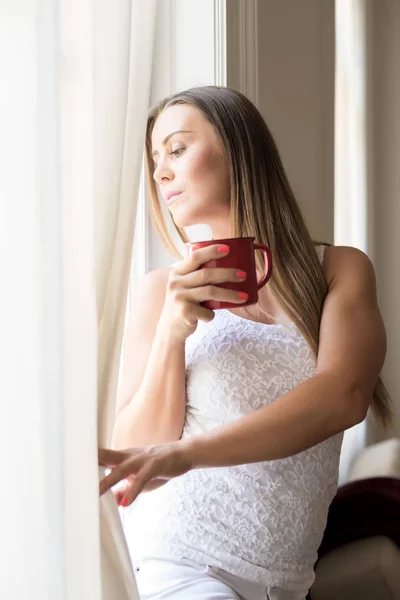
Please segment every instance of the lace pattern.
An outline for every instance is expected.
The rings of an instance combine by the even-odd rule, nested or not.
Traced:
[[[212,565],[249,580],[294,592],[307,592],[314,579],[314,565],[325,526],[329,505],[336,491],[342,433],[298,454],[281,460],[225,468],[197,470],[170,482],[158,490],[141,496],[126,514],[124,525],[133,559],[149,555],[173,555]],[[220,309],[211,323],[200,323],[195,333],[187,340],[186,353],[187,412],[183,436],[191,436],[237,419],[270,403],[315,374],[315,363],[308,345],[296,327],[279,324],[267,325],[250,321]]]

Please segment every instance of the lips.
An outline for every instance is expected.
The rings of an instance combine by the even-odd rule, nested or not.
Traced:
[[[166,193],[164,197],[168,205],[170,205],[182,192],[180,191],[173,191]]]

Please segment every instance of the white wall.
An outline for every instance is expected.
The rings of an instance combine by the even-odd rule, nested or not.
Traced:
[[[375,259],[380,304],[387,330],[388,350],[384,373],[387,386],[392,396],[395,413],[394,433],[400,437],[400,2],[388,0],[370,3],[370,53],[373,58],[371,87],[372,119],[371,143],[373,154],[374,184],[373,190],[374,204],[372,228],[374,235]]]
[[[258,0],[258,71],[259,107],[277,142],[287,172],[311,231],[316,239],[333,242],[334,118],[334,24],[335,0],[304,0],[297,2],[290,0]]]

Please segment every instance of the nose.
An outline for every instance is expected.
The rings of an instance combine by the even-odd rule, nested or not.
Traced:
[[[166,162],[166,161],[160,159],[154,171],[153,176],[154,180],[160,185],[164,182],[169,182],[173,180],[174,176],[173,172]]]

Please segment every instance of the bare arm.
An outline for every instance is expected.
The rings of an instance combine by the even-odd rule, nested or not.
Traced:
[[[164,303],[169,270],[159,270],[148,274],[133,300],[125,337],[123,366],[120,389],[117,402],[117,415],[114,428],[113,443],[114,448],[121,448],[131,445],[138,445],[162,443],[180,439],[185,417],[185,365],[184,342],[178,342],[168,336],[168,332],[157,327]]]
[[[325,270],[329,286],[322,317],[316,375],[264,408],[234,422],[197,437],[183,441],[187,448],[179,447],[192,457],[194,465],[199,467],[231,465],[278,459],[298,453],[360,422],[365,418],[386,352],[386,335],[377,302],[374,270],[368,258],[361,252],[352,248],[331,248],[326,251]]]
[[[195,331],[199,320],[212,321],[214,312],[201,306],[202,301],[211,299],[234,302],[238,304],[243,303],[237,292],[217,287],[218,283],[240,280],[236,269],[214,268],[200,269],[201,265],[229,253],[229,248],[222,251],[217,244],[196,251],[189,257],[169,270],[159,270],[146,275],[143,285],[136,294],[132,304],[124,347],[124,360],[113,440],[114,448],[166,443],[180,439],[184,425],[186,408],[185,389],[185,339]]]

